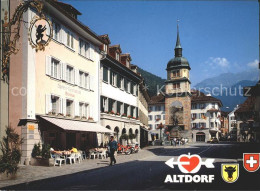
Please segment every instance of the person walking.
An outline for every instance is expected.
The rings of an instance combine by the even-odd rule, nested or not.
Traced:
[[[113,136],[111,136],[110,139],[109,143],[108,144],[108,145],[110,149],[110,166],[114,165],[113,164],[113,161],[115,165],[116,163],[115,155],[114,154],[117,149],[117,142],[115,141]]]

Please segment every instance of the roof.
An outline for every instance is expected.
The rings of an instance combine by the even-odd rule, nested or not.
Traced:
[[[70,11],[77,15],[81,15],[83,14],[76,9],[76,8],[69,4],[63,2],[57,1],[54,2],[56,3],[60,6],[68,11]]]
[[[108,34],[106,34],[98,36],[106,43],[104,44],[110,44],[111,42],[109,37]]]
[[[51,117],[43,117],[43,116],[39,118],[41,118],[61,128],[65,130],[78,131],[96,132],[103,133],[112,133],[113,131],[102,126],[98,124],[94,123],[87,122],[74,120],[64,119],[55,118]]]
[[[121,54],[121,59],[125,57],[128,58],[129,58],[130,61],[132,61],[132,59],[130,55],[130,53],[123,53],[125,54]]]
[[[119,49],[120,53],[122,53],[122,51],[120,47],[120,44],[115,45],[109,46],[109,49]]]
[[[239,108],[234,112],[237,113],[250,112],[254,111],[255,99],[255,97],[248,97],[245,101],[245,102],[239,105]]]
[[[149,104],[149,105],[154,104],[164,104],[165,102],[165,96],[164,96],[161,94],[160,94],[156,96],[152,96],[150,101]]]
[[[205,103],[214,102],[219,104],[220,106],[220,107],[224,105],[222,104],[221,100],[218,99],[214,97],[205,95],[204,93],[197,90],[192,90],[191,92],[192,96],[191,99],[191,103]]]

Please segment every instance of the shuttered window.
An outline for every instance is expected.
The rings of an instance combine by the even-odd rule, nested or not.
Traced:
[[[107,67],[103,67],[103,81],[108,82],[108,68]]]

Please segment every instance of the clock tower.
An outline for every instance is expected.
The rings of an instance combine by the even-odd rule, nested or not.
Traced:
[[[190,83],[191,85],[189,73],[191,69],[188,60],[182,56],[182,49],[180,41],[179,32],[179,27],[177,24],[177,39],[175,49],[175,56],[168,62],[167,67],[167,79],[165,83],[166,84],[165,107],[165,112],[166,114],[165,123],[171,133],[171,136],[185,136],[178,133],[184,132],[188,133],[191,128],[191,102]],[[186,134],[185,137],[189,137]]]

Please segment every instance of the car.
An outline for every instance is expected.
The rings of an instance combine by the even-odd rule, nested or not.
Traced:
[[[210,143],[218,143],[219,141],[216,137],[212,137],[209,141],[206,142]]]

